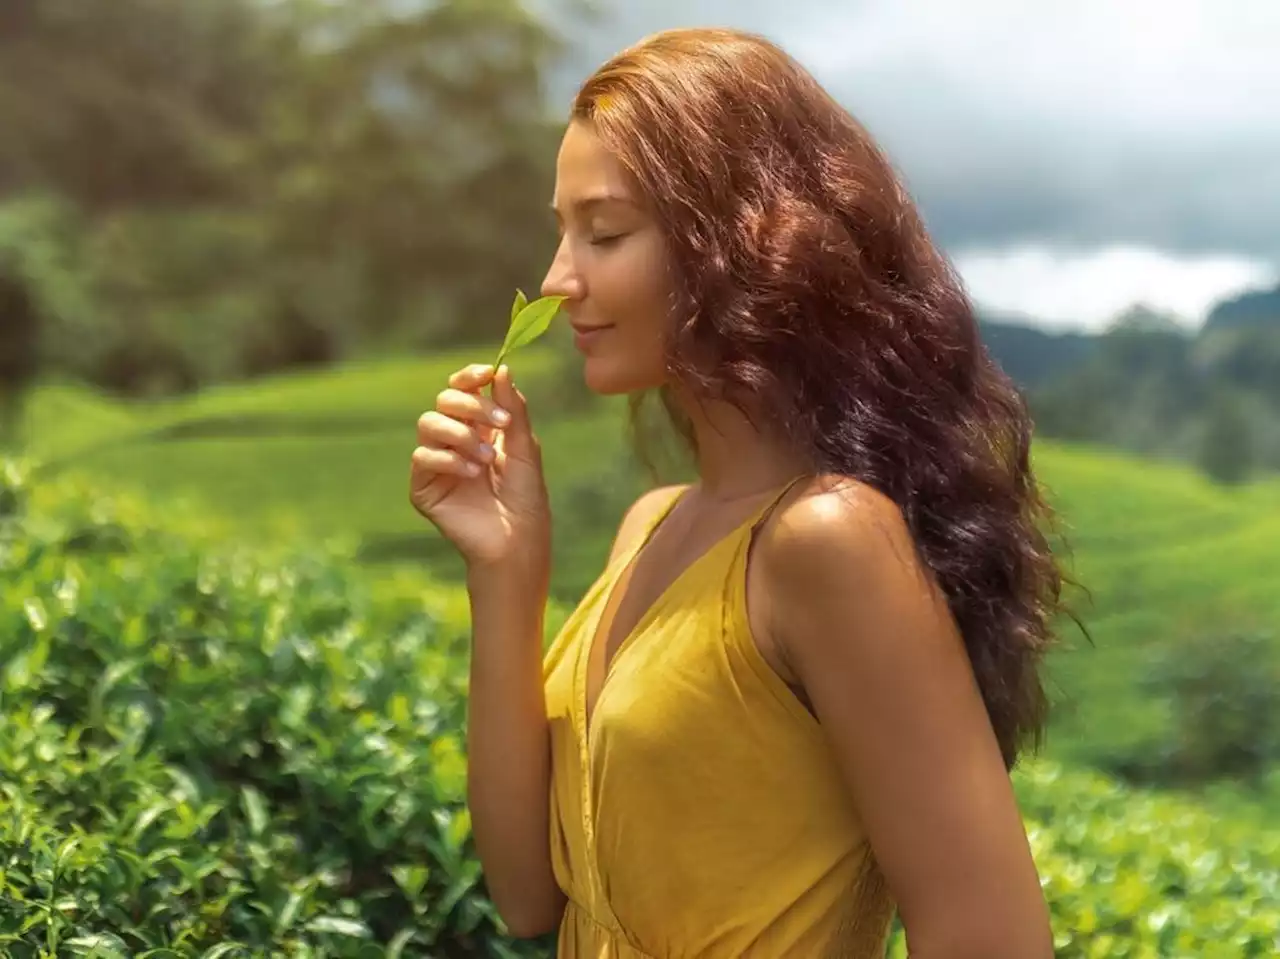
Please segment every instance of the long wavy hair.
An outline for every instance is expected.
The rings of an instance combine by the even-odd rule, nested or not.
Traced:
[[[921,556],[942,587],[959,627],[1007,767],[1011,770],[1025,744],[1041,745],[1049,707],[1037,665],[1052,643],[1064,580],[1045,529],[1053,517],[1029,465],[1032,424],[1023,396],[987,353],[962,282],[934,244],[893,167],[863,127],[794,59],[762,36],[729,29],[677,29],[655,34],[614,56],[585,81],[573,102],[572,119],[586,122],[628,169],[666,236],[674,291],[674,319],[667,341],[668,372],[694,395],[729,402],[763,429],[784,429],[818,472],[849,476],[882,492],[901,508]],[[661,398],[673,424],[692,449],[694,437],[667,388]]]

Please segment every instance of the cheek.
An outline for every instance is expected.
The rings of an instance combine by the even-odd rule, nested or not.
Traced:
[[[589,282],[590,297],[606,315],[602,319],[631,327],[646,326],[656,331],[664,327],[668,317],[670,287],[660,246],[655,242],[638,241],[599,258],[593,266]]]
[[[585,358],[587,383],[593,390],[610,394],[636,392],[660,387],[666,380],[663,334],[667,321],[667,291],[655,284],[638,282],[636,274],[618,277],[616,283],[609,284],[605,294],[599,286],[591,288],[601,321],[613,323],[616,328]]]
[[[655,315],[663,311],[666,291],[650,269],[632,259],[618,257],[616,261],[599,264],[589,277],[590,297],[600,309],[619,314],[608,318],[612,322],[632,321],[635,316],[646,316],[657,319]]]

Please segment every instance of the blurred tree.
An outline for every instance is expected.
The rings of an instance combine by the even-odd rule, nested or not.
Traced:
[[[237,187],[227,168],[229,139],[256,127],[264,98],[280,75],[263,41],[261,5],[245,0],[113,0],[109,3],[87,3],[79,0],[8,0],[0,8],[0,114],[6,134],[0,142],[0,195],[36,188],[50,189],[90,208],[163,205],[229,199]]]
[[[1218,323],[1194,330],[1167,316],[1139,305],[1119,317],[1093,344],[1086,355],[1033,385],[1028,394],[1040,434],[1050,437],[1107,444],[1147,455],[1174,457],[1194,463],[1222,482],[1237,482],[1254,469],[1280,469],[1280,322],[1268,324],[1255,314],[1248,324]],[[1266,298],[1253,299],[1255,313],[1266,306]],[[1024,338],[1031,347],[1037,340]]]
[[[0,257],[0,447],[17,443],[22,400],[27,389],[34,380],[38,370],[38,348],[40,328],[40,317],[25,281],[12,264]]]
[[[115,391],[134,393],[179,389],[304,363],[326,362],[389,342],[420,348],[452,341],[501,337],[513,286],[537,284],[555,236],[547,209],[558,126],[547,115],[541,78],[563,45],[548,23],[529,14],[520,0],[273,0],[124,0],[87,4],[77,0],[5,0],[0,18],[0,209],[32,194],[52,197],[76,230],[59,234],[61,270],[40,272],[32,292],[38,302],[76,302],[75,316],[53,310],[54,331],[45,354],[53,364]],[[70,284],[72,297],[44,283]]]
[[[1239,483],[1247,478],[1253,465],[1253,446],[1249,421],[1242,410],[1239,400],[1224,390],[1220,390],[1213,399],[1207,413],[1199,459],[1201,467],[1207,475],[1222,483]]]
[[[541,77],[561,47],[554,35],[515,0],[419,2],[368,0],[360,4],[298,4],[298,43],[306,53],[299,81],[275,99],[259,145],[261,201],[272,211],[276,245],[305,277],[296,294],[323,308],[332,303],[330,264],[345,267],[344,288],[332,292],[360,313],[362,325],[372,334],[409,331],[397,339],[421,342],[502,336],[513,287],[540,277],[554,233],[546,206],[550,194],[557,130],[548,120]]]
[[[1171,720],[1160,741],[1146,745],[1143,761],[1150,765],[1131,771],[1136,780],[1163,785],[1188,785],[1229,778],[1257,785],[1280,756],[1280,657],[1275,637],[1270,631],[1226,630],[1170,636],[1152,650],[1141,683],[1167,700]]]

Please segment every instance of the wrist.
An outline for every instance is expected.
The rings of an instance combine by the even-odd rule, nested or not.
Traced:
[[[549,589],[549,564],[522,559],[497,562],[468,564],[466,575],[466,585],[473,605],[497,603],[504,607],[531,607],[540,611],[545,603]]]

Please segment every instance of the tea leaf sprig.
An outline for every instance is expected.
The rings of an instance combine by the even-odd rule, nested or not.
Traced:
[[[493,364],[495,369],[499,367],[507,354],[516,349],[529,344],[545,333],[554,317],[567,297],[561,295],[541,297],[529,303],[523,291],[517,290],[516,296],[512,305],[510,325],[497,359]]]

